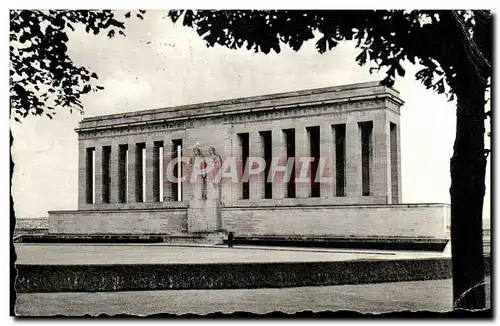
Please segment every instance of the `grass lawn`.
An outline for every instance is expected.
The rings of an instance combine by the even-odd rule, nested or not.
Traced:
[[[229,313],[235,311],[244,311],[262,314],[275,311],[290,313],[307,310],[316,312],[323,311],[351,310],[366,313],[378,313],[408,310],[414,311],[423,310],[440,312],[452,310],[452,279],[439,280],[373,284],[307,287],[272,289],[201,290],[140,291],[134,292],[68,293],[24,293],[19,295],[16,304],[16,314],[26,316],[71,315],[75,316],[86,314],[97,315],[103,313],[110,315],[125,313],[125,314],[144,315],[160,313],[183,314],[187,313],[204,314],[215,312]],[[491,305],[491,288],[490,277],[486,278],[487,308]]]

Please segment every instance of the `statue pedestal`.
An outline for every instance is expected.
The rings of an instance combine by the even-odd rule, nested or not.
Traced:
[[[188,211],[188,232],[207,232],[219,230],[220,228],[221,209],[219,200],[211,199],[206,200],[198,199],[194,199],[190,201]]]

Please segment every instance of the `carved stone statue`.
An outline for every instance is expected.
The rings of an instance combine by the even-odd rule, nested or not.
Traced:
[[[194,156],[192,162],[193,172],[191,178],[191,184],[193,189],[192,198],[189,203],[188,214],[188,230],[193,231],[211,231],[220,230],[221,226],[221,185],[220,176],[222,165],[222,161],[221,156],[217,155],[214,148],[210,147],[208,150],[208,155],[205,157],[198,148],[194,148]]]
[[[194,179],[193,199],[204,200],[207,198],[207,192],[206,173],[205,169],[206,165],[205,158],[198,147],[193,149],[194,154],[192,166],[193,169],[198,169],[195,171],[200,172],[195,175],[196,179],[195,181]]]
[[[221,156],[217,155],[214,147],[209,147],[208,150],[209,157],[211,160],[211,164],[213,164],[213,167],[207,175],[207,194],[208,199],[212,199],[220,201],[221,195],[221,174],[222,160]]]

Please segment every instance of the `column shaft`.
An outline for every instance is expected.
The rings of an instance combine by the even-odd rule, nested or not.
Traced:
[[[127,203],[132,203],[136,202],[136,154],[137,148],[135,142],[128,142],[128,156],[127,158],[128,162],[127,195]]]
[[[181,163],[181,176],[179,177],[185,176],[184,180],[181,185],[182,193],[182,202],[188,202],[192,195],[192,189],[190,179],[191,175],[188,173],[190,169],[188,164],[181,161],[179,161]],[[188,149],[188,147],[185,134],[181,138],[182,140],[181,157],[179,157],[179,160],[183,157],[191,157],[192,149]]]
[[[283,131],[280,129],[272,129],[272,160],[279,160],[279,166],[286,166],[287,157],[285,140]],[[272,189],[272,193],[273,199],[281,199],[285,198],[286,188],[286,184],[283,179],[283,173],[278,173],[273,182]]]
[[[171,183],[168,176],[173,177],[173,171],[174,166],[170,163],[172,159],[172,140],[169,136],[164,138],[163,161],[163,185],[159,185],[163,187],[163,193],[164,201],[169,201],[176,200],[172,198]]]
[[[335,163],[334,138],[332,126],[330,124],[320,125],[320,163],[324,163],[324,166],[319,165],[318,172],[321,177],[320,182],[320,197],[327,198],[334,197],[336,184],[335,181],[335,168],[334,170]]]
[[[78,208],[80,209],[87,204],[87,150],[85,142],[79,139],[78,152]]]
[[[156,202],[155,193],[155,187],[154,183],[156,179],[154,175],[156,171],[154,167],[155,161],[154,156],[155,152],[154,147],[155,145],[151,140],[146,143],[145,171],[142,173],[145,173],[145,187],[146,191],[145,196],[145,202]]]
[[[396,125],[396,133],[397,155],[397,187],[397,196],[396,193],[393,197],[393,203],[396,204],[402,203],[402,186],[401,165],[401,145],[400,128],[399,121]]]
[[[119,147],[119,143],[115,140],[113,140],[111,148],[110,167],[110,203],[119,203]]]
[[[383,117],[377,118],[373,121],[373,165],[372,163],[373,170],[370,174],[370,178],[371,190],[374,196],[387,198],[384,204],[389,204],[392,202],[391,189],[390,140],[390,136],[389,121],[385,120],[385,114]]]
[[[250,183],[250,201],[258,201],[264,198],[265,175],[265,171],[257,174],[250,175],[249,181]],[[251,131],[249,134],[249,158],[260,158],[264,159],[264,148],[262,140],[260,135],[258,131]]]
[[[103,191],[102,193],[103,187],[103,178],[102,163],[103,153],[101,144],[97,143],[96,142],[95,151],[95,204],[99,204],[103,203]]]
[[[231,180],[231,197],[233,202],[242,199],[242,178],[243,174],[242,161],[242,149],[241,145],[240,140],[237,133],[232,133],[232,149],[231,151],[236,164],[237,169],[238,180]]]
[[[362,190],[361,147],[361,135],[359,126],[357,121],[350,121],[346,123],[346,192],[346,196],[352,197],[362,196]]]
[[[311,169],[312,163],[307,161],[310,157],[310,140],[308,136],[308,133],[305,127],[299,127],[295,129],[295,144],[296,146],[295,151],[296,155],[295,158],[296,198],[307,198],[311,196]]]

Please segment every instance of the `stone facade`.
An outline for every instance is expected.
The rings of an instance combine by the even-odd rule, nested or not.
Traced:
[[[273,235],[286,236],[290,235],[354,237],[413,237],[446,238],[447,228],[445,216],[447,204],[419,204],[407,205],[401,204],[399,205],[351,205],[339,206],[321,205],[315,206],[311,205],[299,207],[295,206],[282,206],[274,207],[271,211],[265,207],[235,207],[227,208],[222,211],[222,218],[226,227],[230,230],[238,230],[239,235]]]
[[[401,205],[400,107],[403,103],[396,90],[372,82],[365,83],[144,111],[87,118],[83,119],[77,131],[79,138],[79,179],[78,212],[50,212],[50,233],[160,233],[226,230],[241,234],[311,234],[316,235],[446,237],[447,205]],[[210,156],[209,146],[224,163],[234,160],[238,175],[238,181],[223,179],[218,184],[220,195],[213,199],[213,182],[203,181],[210,198],[196,198],[200,184],[189,179],[194,159],[193,149],[198,148],[202,156]],[[289,169],[292,176],[289,182],[282,182],[283,172],[272,182],[266,182],[268,168],[243,180],[246,161],[251,167],[250,158],[259,158],[268,163],[273,159],[277,169],[286,166],[287,159],[294,158],[296,164]],[[179,154],[189,160],[182,164],[181,175],[188,177],[178,185],[166,176],[177,171],[177,165],[171,164]],[[311,158],[311,166],[303,162],[305,158]],[[314,178],[319,174],[325,177],[320,180]]]

